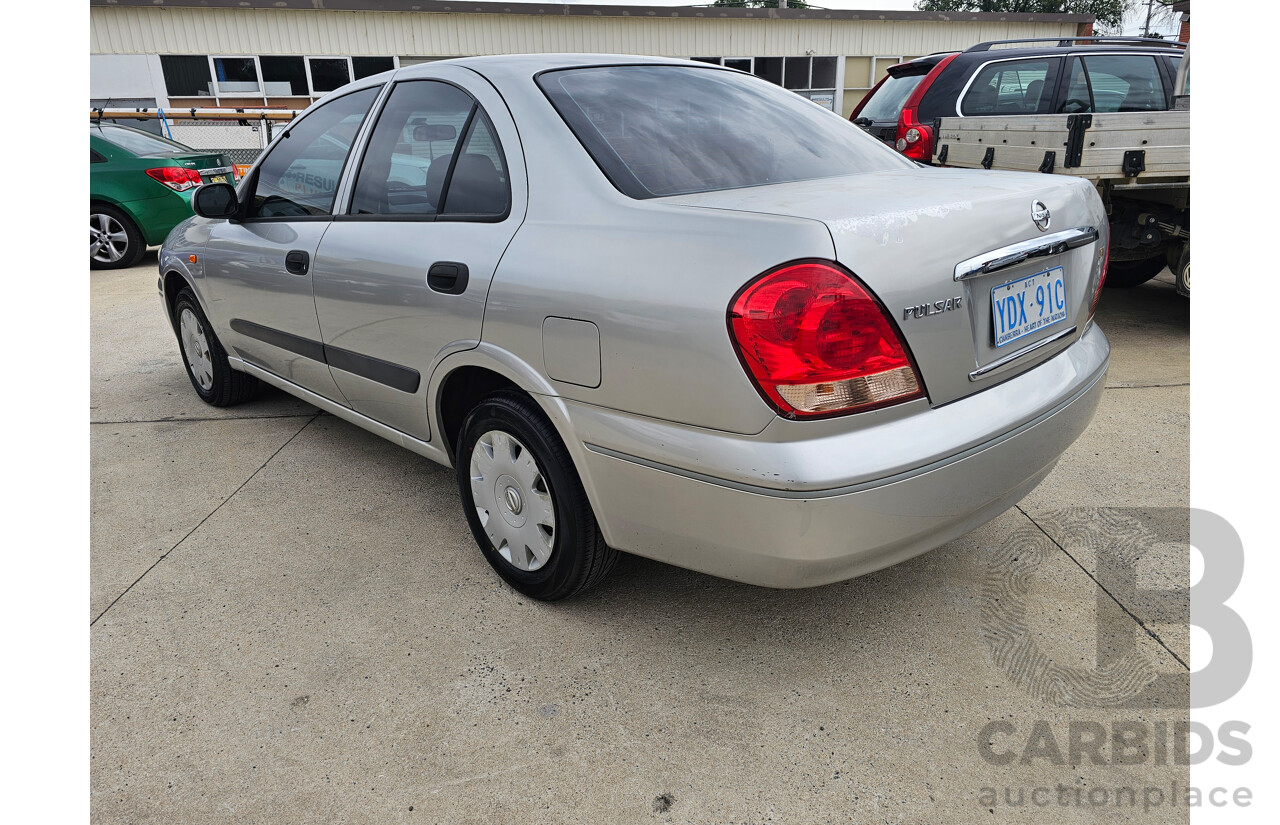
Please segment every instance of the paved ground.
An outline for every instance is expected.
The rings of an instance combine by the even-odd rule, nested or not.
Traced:
[[[205,407],[191,390],[156,300],[154,256],[137,269],[92,275],[91,800],[95,823],[259,822],[696,823],[1186,821],[1186,807],[1142,809],[1144,787],[1186,786],[1187,769],[1165,765],[1161,747],[1139,748],[1135,765],[1099,764],[1069,743],[1128,724],[1156,737],[1157,723],[1186,719],[1176,708],[1189,660],[1187,627],[1163,621],[1142,591],[1187,581],[1186,546],[1164,543],[1139,563],[1137,586],[1098,592],[1095,553],[1065,535],[1083,507],[1135,506],[1156,523],[1189,500],[1189,306],[1164,282],[1106,294],[1099,319],[1115,347],[1107,391],[1093,426],[1031,497],[983,528],[924,557],[858,580],[808,591],[764,591],[626,556],[604,587],[557,607],[532,603],[499,584],[472,543],[449,471],[277,392],[230,411]],[[1117,686],[1159,677],[1146,708],[1089,709],[1115,700]],[[1102,650],[1133,649],[1128,664],[1082,678]],[[1001,766],[984,760],[978,745],[987,741],[1023,757]],[[1105,645],[1095,645],[1095,611],[1113,616]],[[1109,801],[1090,809],[1088,792],[1104,790]],[[1135,787],[1136,806],[1113,789]],[[1009,726],[983,737],[991,721]]]

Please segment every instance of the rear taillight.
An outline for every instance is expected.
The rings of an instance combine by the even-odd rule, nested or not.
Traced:
[[[933,129],[918,122],[915,109],[903,109],[899,119],[898,134],[895,146],[902,153],[908,157],[923,162],[928,162],[932,157],[934,141]]]
[[[911,159],[926,163],[932,160],[935,134],[932,127],[919,122],[918,110],[919,104],[934,81],[958,55],[952,54],[939,61],[916,87],[904,103],[898,122],[896,149]]]
[[[182,167],[162,167],[146,170],[147,175],[176,191],[185,191],[202,184],[202,178],[196,170]]]
[[[729,309],[729,332],[745,367],[764,396],[782,414],[789,417],[810,417],[858,411],[923,397],[923,388],[906,348],[882,307],[854,277],[831,264],[819,262],[792,263],[758,277],[739,293]]]
[[[1089,317],[1092,318],[1096,311],[1105,282],[1109,263],[1109,243],[1104,243],[1100,245],[1100,253],[1102,258],[1100,271],[1098,281],[1094,291],[1089,312]]]

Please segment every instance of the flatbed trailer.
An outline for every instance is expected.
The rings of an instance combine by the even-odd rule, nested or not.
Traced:
[[[1181,98],[1170,111],[939,118],[935,122],[935,165],[1072,175],[1092,180],[1106,204],[1111,226],[1111,251],[1108,286],[1134,286],[1150,279],[1168,265],[1175,275],[1179,291],[1189,296],[1190,130],[1189,98]]]

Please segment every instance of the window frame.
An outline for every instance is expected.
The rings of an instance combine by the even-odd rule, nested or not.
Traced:
[[[1167,76],[1167,65],[1163,55],[1137,52],[1123,52],[1119,53],[1084,53],[1073,55],[1079,62],[1085,74],[1090,94],[1090,114],[1119,114],[1143,112],[1170,111],[1172,106],[1172,97]],[[1146,58],[1153,63],[1156,75],[1160,82],[1160,91],[1164,99],[1164,109],[1139,109],[1126,112],[1121,110],[1098,112],[1091,70],[1087,59],[1091,57],[1123,57]]]
[[[265,88],[258,56],[252,55],[209,54],[207,58],[209,65],[211,83],[213,87],[213,95],[214,99],[227,98],[265,98]],[[221,83],[218,79],[216,60],[221,59],[232,59],[237,60],[250,59],[253,63],[257,86],[257,92],[245,92],[223,91],[221,87]]]
[[[351,57],[339,55],[316,55],[308,54],[303,56],[306,73],[309,95],[314,99],[327,97],[337,90],[325,91],[317,91],[314,84],[311,66],[311,60],[344,60],[347,68],[347,83],[342,85],[352,84],[354,75]]]
[[[380,83],[360,87],[329,98],[310,107],[288,125],[257,160],[252,171],[242,182],[243,191],[237,189],[238,213],[233,222],[247,224],[304,221],[309,222],[335,220],[335,212],[355,150],[363,146],[372,113],[381,111],[381,104],[385,99],[389,83]],[[375,89],[375,95],[353,139],[338,175],[333,201],[327,214],[288,216],[251,216],[247,214],[255,196],[262,166],[286,139],[287,135],[309,116],[327,106],[346,97],[364,92]]]
[[[1077,55],[1043,54],[1039,55],[1029,55],[986,61],[978,65],[969,76],[956,100],[955,109],[958,117],[1022,117],[1037,116],[1037,113],[1009,114],[1011,113],[964,114],[965,102],[977,79],[987,67],[998,63],[1031,62],[1049,62],[1049,67],[1045,75],[1044,85],[1052,88],[1049,101],[1049,114],[1055,113],[1059,105],[1060,83],[1065,76],[1069,87],[1069,77],[1074,66],[1069,58],[1073,58]],[[1090,101],[1092,106],[1092,92],[1090,92]],[[1068,68],[1064,73],[1064,66]]]
[[[388,89],[378,98],[376,115],[362,136],[359,161],[352,169],[349,184],[340,204],[335,201],[333,219],[341,221],[362,222],[373,221],[434,223],[439,222],[500,223],[510,218],[514,196],[511,184],[511,168],[496,125],[476,96],[460,84],[447,79],[435,77],[416,77],[397,80],[387,84]],[[506,175],[507,207],[502,214],[482,215],[437,212],[432,214],[372,214],[351,212],[355,197],[355,184],[364,165],[373,134],[395,89],[401,85],[422,82],[440,83],[456,88],[473,102],[451,154],[447,174],[441,189],[441,203],[446,206],[455,166],[464,146],[469,139],[478,115],[482,113],[489,124],[494,144],[501,158]],[[348,175],[344,167],[344,178]]]

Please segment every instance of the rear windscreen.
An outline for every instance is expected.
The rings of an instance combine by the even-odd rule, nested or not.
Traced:
[[[897,77],[889,76],[873,93],[859,113],[859,117],[863,117],[876,121],[890,120],[897,121],[905,102],[928,73],[922,73]]]
[[[156,135],[136,130],[108,125],[98,127],[98,135],[113,144],[135,155],[148,156],[175,154],[192,151],[189,147]]]
[[[739,72],[688,67],[641,65],[562,70],[541,74],[536,80],[589,153],[617,188],[633,198],[647,198],[850,175],[914,165],[842,118],[793,93]]]

